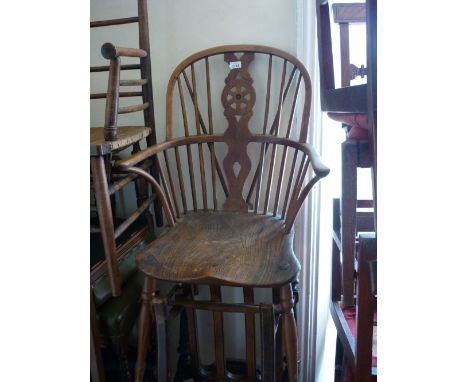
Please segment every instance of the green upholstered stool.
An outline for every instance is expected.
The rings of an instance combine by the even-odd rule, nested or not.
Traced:
[[[141,302],[141,293],[143,277],[139,274],[135,272],[122,288],[122,294],[118,297],[110,299],[97,310],[97,316],[101,338],[101,344],[112,347],[117,356],[122,380],[131,380],[131,376],[128,359],[128,339],[131,331],[137,320]]]
[[[96,309],[98,323],[100,334],[100,342],[102,347],[107,347],[111,346],[117,356],[122,380],[130,382],[131,378],[127,355],[128,351],[128,338],[132,329],[136,322],[138,317],[141,301],[141,293],[143,278],[137,271],[135,261],[135,255],[146,246],[146,242],[144,240],[134,247],[119,265],[119,272],[121,280],[122,292],[120,296],[116,297],[112,297],[108,275],[103,276],[94,283],[93,288],[93,296]]]

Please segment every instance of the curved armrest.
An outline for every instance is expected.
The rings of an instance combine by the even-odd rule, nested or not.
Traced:
[[[153,156],[159,168],[159,160],[156,155],[169,149],[180,146],[201,143],[209,143],[223,140],[223,135],[207,135],[205,136],[193,136],[174,139],[159,144],[153,145],[125,159],[116,162],[115,167],[120,171],[133,173],[142,177],[150,184],[160,200],[169,226],[175,226],[175,217],[173,214],[168,200],[159,182],[149,173],[137,166],[138,164]],[[166,186],[163,182],[163,187],[167,187]]]
[[[253,134],[248,141],[260,143],[286,146],[297,150],[294,159],[297,153],[302,151],[303,155],[297,175],[295,183],[288,198],[289,202],[288,211],[286,215],[286,231],[289,232],[299,210],[311,189],[320,179],[328,175],[330,169],[324,165],[317,151],[309,144],[296,141],[289,139],[269,135]],[[153,156],[157,164],[159,163],[156,154],[181,146],[197,144],[208,144],[218,142],[225,142],[225,135],[198,135],[172,139],[162,143],[151,146],[125,159],[118,161],[115,165],[117,169],[127,172],[132,172],[143,177],[151,184],[161,200],[170,225],[172,225],[174,214],[171,214],[171,210],[168,202],[158,182],[149,174],[138,167],[138,164]],[[307,176],[309,164],[313,171],[313,177],[303,186],[302,186]]]
[[[123,160],[118,161],[116,164],[117,168],[124,170],[135,165],[156,154],[165,151],[165,150],[179,146],[186,145],[202,143],[221,142],[224,140],[223,135],[202,135],[198,136],[192,136],[173,139],[168,141],[151,146]]]
[[[330,169],[323,163],[319,153],[317,151],[312,145],[305,143],[303,145],[308,148],[309,152],[309,156],[311,165],[315,173],[321,178],[322,178],[328,175],[330,171]]]
[[[327,176],[330,170],[322,161],[320,156],[314,147],[308,143],[304,143],[285,138],[268,135],[258,134],[253,134],[252,137],[252,141],[270,144],[283,145],[295,148],[305,153],[309,157],[310,163],[315,173],[321,178]]]

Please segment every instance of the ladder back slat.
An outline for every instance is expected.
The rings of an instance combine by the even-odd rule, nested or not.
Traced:
[[[90,28],[119,25],[139,22],[139,17],[137,16],[135,17],[122,18],[105,20],[94,21],[90,22]]]
[[[125,114],[135,112],[142,111],[148,108],[150,103],[146,102],[142,104],[128,106],[124,107],[119,107],[118,112],[120,114]]]
[[[127,65],[122,65],[120,66],[120,70],[134,70],[141,69],[141,65],[139,64],[125,64]],[[90,72],[104,72],[109,71],[110,66],[94,66],[90,67]]]
[[[148,84],[148,80],[146,79],[132,79],[130,80],[120,80],[120,86],[142,86]]]
[[[140,97],[144,94],[141,92],[119,92],[119,97]],[[90,95],[90,99],[104,99],[107,97],[107,93],[94,93]]]
[[[137,220],[150,205],[156,198],[156,194],[152,194],[149,198],[144,201],[130,216],[115,229],[114,235],[114,239],[116,239],[122,235],[130,226],[132,224]]]

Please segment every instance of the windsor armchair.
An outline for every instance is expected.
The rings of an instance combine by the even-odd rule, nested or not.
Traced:
[[[154,202],[155,197],[151,196],[150,202],[143,182],[134,179],[136,177],[123,177],[115,171],[113,165],[117,154],[131,146],[133,154],[140,150],[140,142],[146,141],[146,145],[153,145],[156,141],[152,85],[147,6],[147,0],[137,0],[138,10],[138,16],[115,19],[92,21],[90,25],[93,30],[111,26],[123,26],[136,23],[138,27],[138,47],[132,48],[118,47],[110,43],[105,43],[101,49],[102,56],[109,61],[109,65],[91,67],[91,73],[109,72],[108,78],[107,91],[103,93],[94,93],[90,95],[91,100],[106,99],[104,127],[91,127],[90,132],[90,157],[92,177],[91,181],[96,201],[96,208],[99,221],[99,227],[92,227],[92,232],[101,232],[105,255],[105,261],[113,295],[119,295],[119,278],[117,266],[123,251],[117,251],[115,240]],[[111,205],[111,197],[124,187],[131,183],[137,184],[138,203],[139,207],[137,213],[131,215],[121,226],[114,228],[115,217]],[[139,112],[143,114],[144,126],[120,126],[120,115]],[[120,106],[123,98],[128,99],[140,98],[143,102],[127,106]],[[137,73],[137,79],[121,79],[122,72]],[[134,58],[140,59],[138,64],[122,64],[121,59]],[[141,91],[121,91],[123,86],[141,87]],[[135,240],[133,245],[139,241]]]
[[[136,381],[142,380],[150,328],[150,313],[152,303],[155,311],[158,342],[158,380],[167,381],[165,325],[168,307],[184,306],[188,316],[192,360],[195,380],[211,379],[230,380],[234,378],[226,367],[224,347],[223,312],[243,312],[246,320],[246,380],[257,380],[255,340],[255,314],[260,314],[262,353],[262,380],[269,381],[282,373],[283,341],[289,381],[297,381],[297,340],[291,285],[301,268],[293,250],[294,220],[303,202],[314,185],[329,172],[314,149],[306,143],[311,102],[311,83],[306,69],[295,57],[281,50],[257,45],[235,45],[217,47],[194,54],[177,66],[169,80],[166,96],[166,140],[117,163],[119,170],[142,176],[150,182],[160,199],[168,227],[163,234],[137,256],[137,266],[144,275],[143,304],[140,316],[139,345]],[[215,368],[209,373],[199,361],[195,309],[213,311],[215,335]],[[244,304],[229,304],[222,301],[221,286],[238,286],[244,289]],[[253,288],[272,288],[274,305],[254,304]],[[210,301],[194,300],[192,285],[209,284],[211,295]],[[164,297],[154,295],[157,279],[176,283],[176,287]],[[152,157],[160,175],[160,182],[137,166]],[[182,300],[174,297],[179,284],[185,292]],[[274,329],[283,336],[275,343]]]

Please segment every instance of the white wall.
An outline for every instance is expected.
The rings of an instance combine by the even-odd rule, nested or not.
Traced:
[[[162,134],[165,118],[165,90],[170,74],[177,64],[191,54],[203,49],[218,45],[241,43],[270,45],[294,54],[296,50],[296,7],[286,0],[240,0],[236,1],[216,0],[148,0],[152,67],[155,102],[157,133],[158,141],[165,137]],[[100,56],[100,46],[107,41],[128,45],[137,39],[136,29],[131,26],[118,26],[110,28],[99,28],[91,32],[91,63],[106,63]],[[136,15],[136,1],[126,0],[91,0],[91,21],[113,17],[126,17],[128,9],[131,15]],[[102,113],[96,107],[92,110],[91,124],[96,126],[103,121]],[[108,32],[103,29],[113,29]]]

